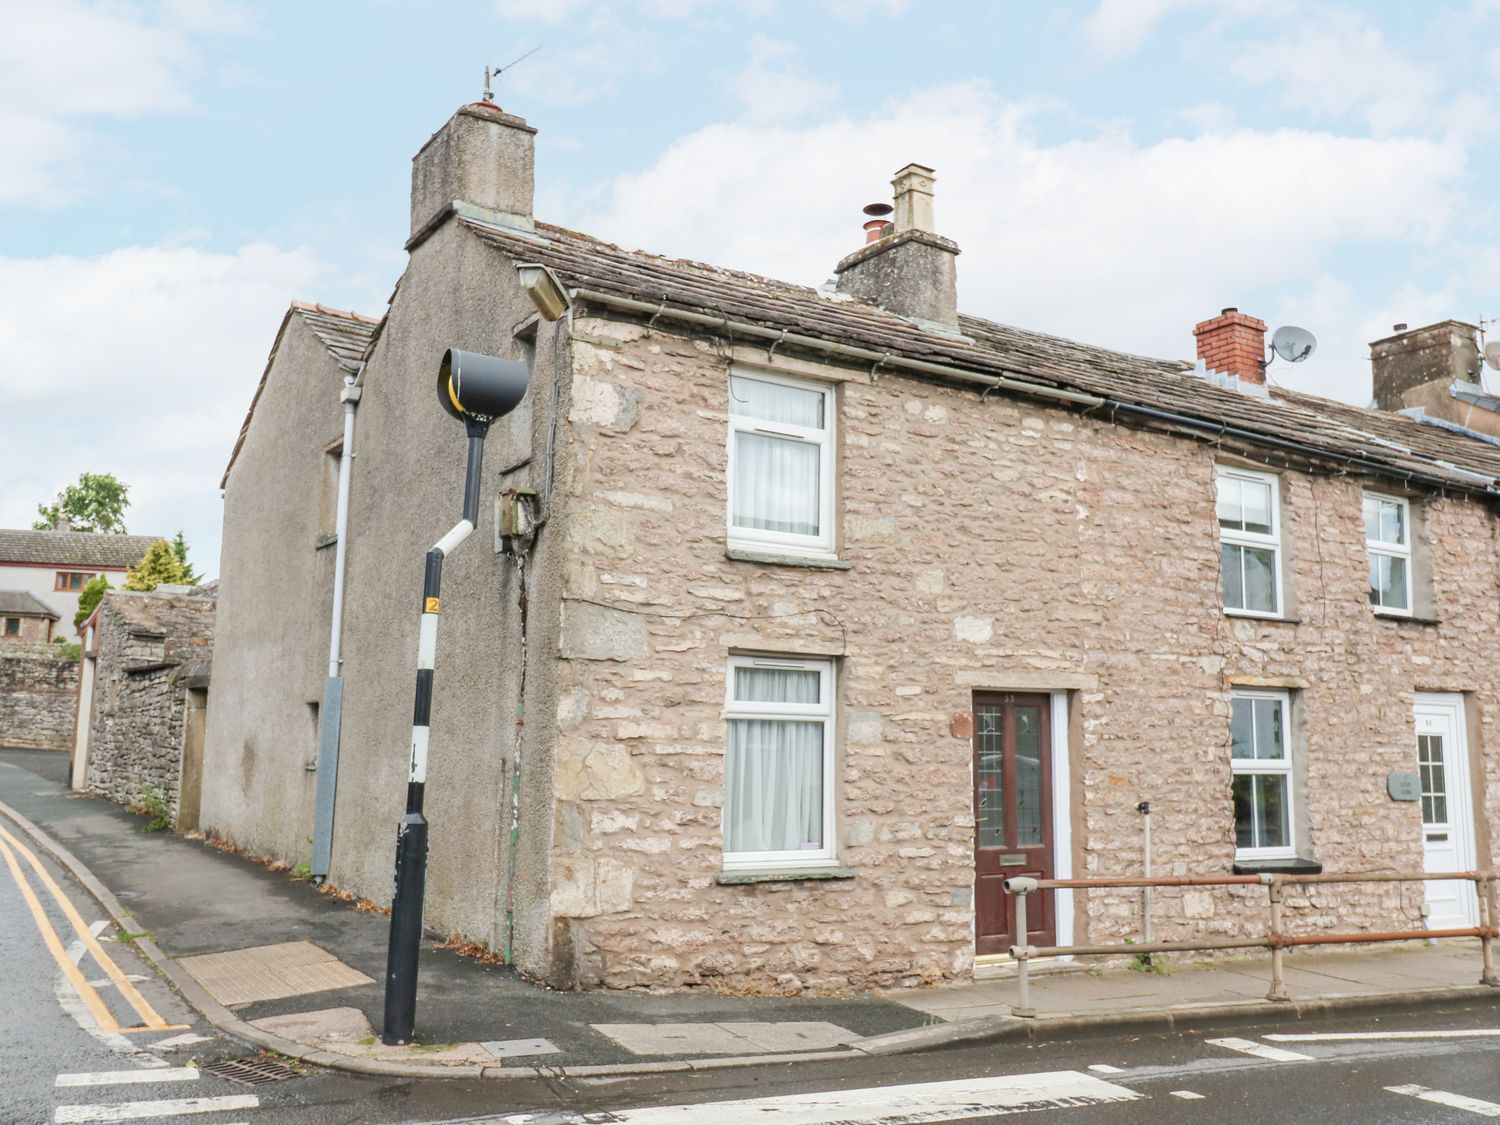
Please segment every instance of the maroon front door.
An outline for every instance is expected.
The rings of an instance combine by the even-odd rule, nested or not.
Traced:
[[[979,955],[1003,953],[1017,943],[1013,899],[1003,892],[1004,879],[1019,876],[1053,878],[1050,698],[1044,694],[976,693],[974,700],[975,865],[976,951]],[[1054,892],[1048,891],[1028,896],[1028,943],[1044,946],[1055,945]]]

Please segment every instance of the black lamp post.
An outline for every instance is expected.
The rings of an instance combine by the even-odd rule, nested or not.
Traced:
[[[516,408],[524,395],[530,378],[527,366],[521,362],[449,349],[443,356],[437,380],[437,395],[445,411],[465,424],[468,443],[461,520],[427,552],[423,590],[406,811],[398,827],[394,889],[385,989],[382,1041],[388,1045],[403,1044],[413,1039],[429,827],[423,811],[440,598],[443,559],[474,531],[478,516],[484,441],[491,423]]]

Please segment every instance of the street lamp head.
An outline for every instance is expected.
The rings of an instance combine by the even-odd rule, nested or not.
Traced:
[[[488,423],[511,412],[519,404],[527,389],[530,371],[525,363],[492,356],[450,349],[444,353],[437,379],[437,396],[444,410],[456,419],[468,422]]]

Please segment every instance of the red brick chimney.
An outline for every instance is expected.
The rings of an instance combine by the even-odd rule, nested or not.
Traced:
[[[1197,355],[1210,370],[1225,373],[1252,384],[1265,385],[1265,321],[1240,313],[1235,307],[1222,309],[1221,315],[1195,325],[1194,334],[1197,341]]]

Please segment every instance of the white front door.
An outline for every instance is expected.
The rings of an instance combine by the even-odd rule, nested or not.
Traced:
[[[1475,857],[1474,830],[1462,697],[1455,694],[1417,694],[1415,707],[1416,763],[1421,785],[1421,808],[1425,872],[1473,870]],[[1437,930],[1477,926],[1477,901],[1472,882],[1450,881],[1426,882],[1427,928]]]

